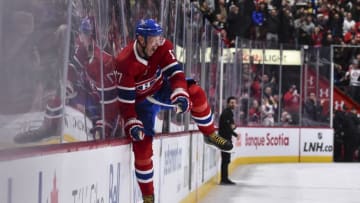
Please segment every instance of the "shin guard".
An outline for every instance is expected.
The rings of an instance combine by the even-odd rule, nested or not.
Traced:
[[[153,153],[152,146],[152,140],[153,138],[149,136],[145,136],[144,140],[140,141],[133,141],[133,149],[135,157],[135,173],[137,180],[138,183],[143,196],[153,195],[154,193],[153,176],[154,172],[152,158]]]
[[[191,114],[193,119],[196,123],[199,129],[204,135],[208,135],[214,132],[215,132],[214,122],[213,117],[213,115],[211,111],[209,103],[208,103],[206,94],[202,88],[198,85],[196,84],[192,84],[188,86],[188,90],[192,104]]]

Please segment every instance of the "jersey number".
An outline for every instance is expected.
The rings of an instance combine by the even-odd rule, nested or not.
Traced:
[[[173,60],[177,59],[176,58],[174,53],[173,50],[169,50],[169,54],[170,54]]]

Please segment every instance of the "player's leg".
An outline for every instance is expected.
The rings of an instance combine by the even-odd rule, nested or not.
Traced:
[[[153,137],[155,134],[154,128],[155,124],[155,116],[159,110],[159,106],[151,103],[145,99],[144,101],[136,105],[136,110],[138,117],[138,119],[142,121],[144,128],[145,138],[141,141],[133,141],[133,148],[135,159],[135,173],[143,198],[144,202],[149,203],[154,203],[154,192],[153,177],[154,171],[152,158],[153,154],[152,143]]]
[[[63,115],[63,107],[62,107],[60,98],[56,96],[55,96],[48,100],[45,113],[44,119],[40,127],[35,129],[30,129],[24,132],[22,132],[18,134],[14,137],[14,141],[17,143],[21,143],[36,142],[41,140],[45,138],[52,137],[60,136],[61,134],[61,130]]]
[[[152,144],[153,137],[151,136],[145,136],[144,140],[140,141],[133,141],[133,149],[135,160],[135,173],[137,180],[139,186],[144,200],[144,202],[154,202],[154,194],[153,175],[154,173],[152,157],[153,153]]]
[[[231,151],[233,147],[232,143],[221,137],[217,135],[214,124],[213,115],[211,111],[210,105],[207,100],[206,92],[198,85],[193,83],[188,83],[188,90],[192,104],[191,114],[199,129],[204,135],[204,141],[208,144],[215,146],[223,151]]]

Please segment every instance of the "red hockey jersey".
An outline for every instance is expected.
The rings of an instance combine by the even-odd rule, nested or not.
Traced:
[[[119,77],[118,94],[120,105],[120,110],[122,117],[126,120],[130,118],[137,118],[135,110],[135,103],[143,100],[148,96],[153,94],[161,88],[164,78],[168,78],[172,89],[179,88],[187,89],[185,75],[177,60],[173,51],[173,46],[171,42],[167,40],[164,40],[163,44],[159,46],[152,56],[147,60],[139,56],[139,55],[136,49],[136,40],[123,49],[116,59],[117,72],[120,74]]]
[[[82,44],[78,42],[74,59],[77,63],[85,69],[90,79],[90,83],[95,85],[96,90],[98,91],[98,95],[100,103],[104,105],[105,111],[105,120],[98,120],[96,123],[97,126],[105,126],[107,135],[111,132],[114,127],[116,118],[119,113],[117,85],[118,76],[115,70],[115,61],[113,56],[96,46],[94,41],[92,41],[92,44],[89,50]],[[101,99],[103,95],[104,99]]]

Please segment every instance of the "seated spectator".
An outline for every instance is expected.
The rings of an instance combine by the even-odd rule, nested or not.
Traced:
[[[255,98],[252,102],[251,106],[249,110],[249,124],[260,124],[261,109],[260,108],[259,103]]]
[[[279,124],[281,126],[289,126],[293,124],[293,123],[292,119],[291,114],[290,115],[287,111],[283,111],[281,115],[280,121]]]

